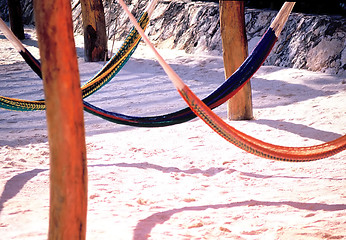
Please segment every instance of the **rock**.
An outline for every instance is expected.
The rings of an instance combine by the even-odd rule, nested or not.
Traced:
[[[296,13],[292,13],[285,27],[273,49],[264,64],[305,69],[343,75],[346,74],[346,22],[345,17]],[[158,48],[169,48],[182,49],[189,53],[208,52],[213,54],[222,55],[222,48],[219,19],[219,7],[217,2],[209,2],[185,0],[160,0],[154,12],[146,32]],[[246,31],[251,51],[269,26],[277,12],[268,10],[246,9],[245,16]],[[110,40],[114,35],[116,40],[123,40],[132,26],[117,1],[104,1],[105,15]],[[82,23],[81,8],[78,0],[72,0],[73,18],[76,33],[82,34]],[[145,8],[148,1],[138,0],[125,0],[132,12],[137,18]],[[33,24],[32,0],[22,0],[24,24]],[[0,0],[0,12],[3,19],[8,21],[7,0]]]
[[[329,40],[323,39],[317,44],[317,45],[309,50],[307,55],[309,56],[313,56],[313,58],[307,58],[307,63],[306,65],[309,70],[316,71],[322,71],[329,67],[332,68],[338,68],[341,66],[335,66],[337,65],[335,61],[333,58],[341,53],[343,49],[342,43],[336,39]]]

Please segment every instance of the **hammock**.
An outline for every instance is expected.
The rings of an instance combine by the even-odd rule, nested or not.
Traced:
[[[40,62],[24,47],[20,41],[7,26],[4,21],[0,18],[0,28],[1,30],[5,36],[13,45],[26,62],[37,75],[42,79],[42,75],[40,66]]]
[[[241,132],[232,127],[226,123],[219,117],[193,93],[183,81],[165,61],[159,54],[136,22],[133,16],[129,11],[123,0],[118,0],[118,1],[126,12],[142,37],[144,41],[148,44],[157,57],[159,62],[173,83],[177,90],[194,112],[197,115],[210,127],[221,136],[228,141],[240,148],[250,153],[266,158],[280,161],[297,162],[303,162],[312,161],[328,157],[346,149],[346,135],[343,136],[337,139],[323,144],[307,147],[288,147],[271,144],[262,141]],[[293,7],[296,2],[285,2],[280,11],[284,12],[287,18]],[[274,31],[281,31],[285,21],[275,21],[275,19],[271,25]]]
[[[239,68],[220,86],[202,101],[211,108],[218,107],[235,94],[245,82],[251,78],[254,73],[258,70],[270,52],[276,41],[281,31],[281,30],[274,31],[272,27],[270,26],[255,48]],[[115,123],[140,127],[159,127],[182,123],[191,120],[197,116],[188,107],[178,111],[164,115],[144,117],[131,116],[105,110],[104,110],[84,101],[84,110],[90,113]],[[27,109],[34,109],[41,102],[18,100],[12,98],[0,97],[0,107],[24,111]],[[274,20],[277,21],[283,18],[283,13],[279,12]]]
[[[121,69],[132,55],[139,43],[141,38],[135,28],[132,28],[130,32],[121,46],[118,51],[97,74],[82,87],[82,94],[83,98],[87,97],[98,90],[113,78]],[[0,18],[0,28],[4,34],[11,42],[28,64],[40,78],[42,78],[40,62],[24,47],[2,20]],[[44,100],[30,101],[0,96],[0,107],[12,110],[24,111],[45,110],[45,105]],[[139,23],[144,30],[148,26],[149,18],[158,0],[153,0],[148,6],[139,19]]]

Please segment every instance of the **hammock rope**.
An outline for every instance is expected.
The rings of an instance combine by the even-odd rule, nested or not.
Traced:
[[[227,124],[219,117],[193,93],[178,75],[165,61],[160,54],[159,54],[136,22],[133,16],[129,11],[123,0],[117,0],[121,5],[140,34],[142,38],[155,54],[159,62],[180,94],[189,106],[205,123],[226,140],[240,148],[248,152],[261,157],[279,161],[298,162],[307,162],[325,158],[340,152],[346,149],[346,135],[343,136],[335,140],[322,144],[306,147],[289,147],[276,145],[267,143],[243,133]],[[295,3],[296,2],[285,2],[280,11],[288,18],[289,15]],[[274,31],[281,31],[286,21],[280,21],[273,21],[271,26]]]
[[[103,67],[97,74],[84,85],[82,87],[82,95],[84,99],[98,90],[111,80],[121,69],[126,63],[134,52],[138,45],[141,38],[135,28],[133,27],[123,43],[116,53]],[[27,50],[11,31],[4,22],[0,18],[0,28],[6,37],[14,46],[28,64],[40,78],[42,78],[40,62]],[[0,107],[12,110],[25,111],[45,110],[45,105],[44,100],[38,100],[32,101],[0,96]],[[140,17],[138,21],[142,28],[146,29],[151,15],[158,0],[152,0],[144,12]]]
[[[281,29],[276,29],[276,31],[269,27],[255,48],[239,68],[221,85],[214,91],[205,98],[202,101],[211,108],[214,108],[219,106],[225,102],[231,97],[240,89],[242,85],[246,83],[259,68],[265,60],[274,46],[281,31]],[[190,120],[196,117],[189,107],[167,114],[156,116],[143,117],[131,116],[119,113],[107,111],[84,101],[84,110],[94,115],[115,123],[139,127],[162,127],[182,123]],[[39,108],[35,108],[40,102],[27,101],[23,100],[16,101],[12,98],[0,97],[0,107],[24,111],[28,108],[32,110],[44,110]],[[273,21],[282,21],[283,14],[279,12]]]

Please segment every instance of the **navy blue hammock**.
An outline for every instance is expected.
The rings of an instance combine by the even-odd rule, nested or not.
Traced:
[[[248,81],[259,68],[268,56],[278,38],[277,34],[270,26],[257,44],[257,45],[251,53],[237,70],[215,90],[202,100],[202,101],[212,109],[219,106],[225,102],[240,90],[243,85]],[[187,107],[178,111],[163,115],[142,117],[138,116],[131,116],[115,112],[111,112],[93,105],[83,100],[84,110],[94,115],[102,118],[108,121],[120,124],[141,127],[162,127],[186,122],[196,117],[189,107]],[[28,61],[33,61],[33,64],[29,64],[32,68],[35,67],[35,72],[41,77],[40,65],[39,61],[32,56]]]

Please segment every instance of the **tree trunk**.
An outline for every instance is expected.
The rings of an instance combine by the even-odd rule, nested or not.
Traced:
[[[8,2],[9,13],[10,25],[12,31],[15,35],[17,38],[21,40],[25,38],[23,23],[22,16],[22,11],[21,7],[20,0],[10,0],[6,1]]]
[[[220,25],[223,50],[223,56],[225,72],[225,77],[227,78],[232,75],[248,56],[248,50],[245,26],[244,1],[234,1],[220,0],[219,4],[220,10]],[[228,101],[228,117],[232,120],[247,120],[253,118],[251,85],[250,81],[245,84],[241,90]]]
[[[84,57],[85,61],[89,62],[94,61],[104,61],[105,57],[107,53],[107,40],[105,20],[104,10],[102,0],[80,0],[81,5],[83,22],[84,36]]]
[[[40,53],[45,96],[47,124],[50,153],[50,207],[48,239],[85,239],[86,231],[87,197],[87,174],[86,153],[82,98],[80,87],[77,57],[74,40],[70,0],[34,0],[34,10]]]

